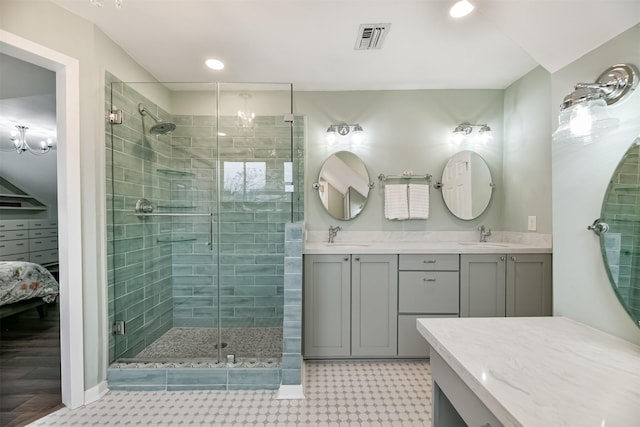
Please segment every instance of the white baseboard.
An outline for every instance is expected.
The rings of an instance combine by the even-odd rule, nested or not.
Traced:
[[[92,403],[101,399],[109,390],[107,381],[103,381],[96,386],[88,390],[85,390],[85,394],[84,403],[86,405]]]
[[[280,385],[278,392],[277,399],[281,400],[290,399],[305,399],[304,393],[302,385]]]

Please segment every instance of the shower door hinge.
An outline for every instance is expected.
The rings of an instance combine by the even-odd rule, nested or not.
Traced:
[[[123,119],[122,112],[121,110],[114,109],[110,111],[109,116],[109,122],[112,124],[121,124],[123,123]]]
[[[112,335],[124,335],[125,333],[125,322],[123,321],[115,321],[112,325]]]

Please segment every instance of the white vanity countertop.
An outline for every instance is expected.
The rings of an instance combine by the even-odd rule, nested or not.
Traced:
[[[556,426],[632,427],[640,425],[640,347],[565,317],[538,317],[534,318],[475,318],[417,319],[418,330],[463,381],[505,426]]]
[[[486,242],[479,242],[479,233],[462,231],[442,232],[361,232],[339,231],[333,243],[327,243],[328,231],[305,231],[304,254],[342,254],[349,253],[368,254],[487,254],[504,253],[508,254],[527,253],[552,253],[551,235],[532,233],[493,232]]]

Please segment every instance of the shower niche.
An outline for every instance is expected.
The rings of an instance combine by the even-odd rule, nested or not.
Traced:
[[[118,325],[110,339],[109,358],[111,363],[220,364],[244,366],[275,366],[281,360],[284,295],[284,233],[286,224],[302,220],[303,122],[292,114],[292,88],[290,84],[164,83],[126,83],[108,74],[106,91],[107,107],[117,106],[122,112],[123,124],[113,124],[107,129],[108,287],[110,323]]]

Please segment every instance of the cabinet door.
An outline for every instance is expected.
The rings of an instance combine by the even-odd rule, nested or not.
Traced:
[[[505,316],[505,279],[506,278],[505,255],[487,254],[461,255],[460,285],[460,317],[494,317]]]
[[[397,298],[398,266],[397,255],[352,255],[352,356],[362,357],[397,356]]]
[[[350,356],[350,255],[306,255],[304,261],[304,357],[329,357]]]
[[[550,316],[552,312],[551,260],[551,254],[516,254],[508,256],[507,264],[506,293],[506,315],[523,317],[530,316]]]

